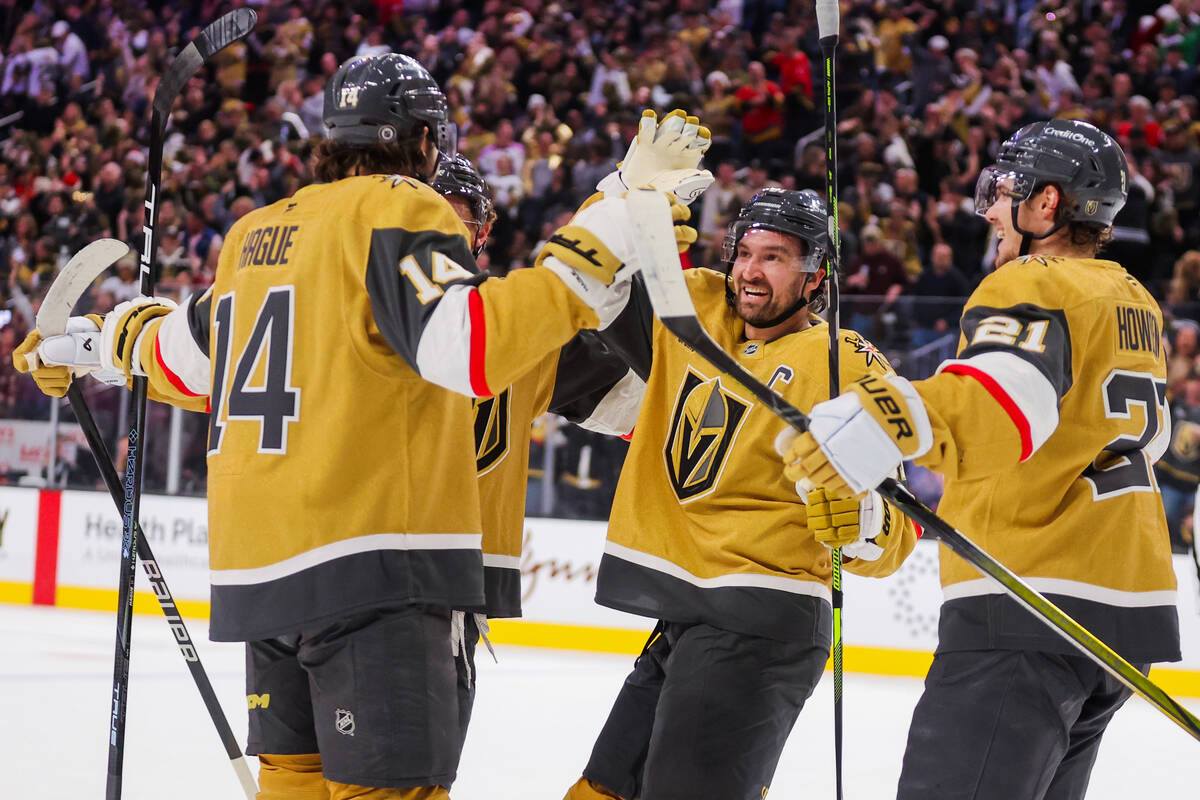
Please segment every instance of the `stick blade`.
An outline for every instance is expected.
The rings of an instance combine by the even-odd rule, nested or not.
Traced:
[[[214,54],[236,41],[250,34],[257,20],[257,13],[250,8],[240,8],[227,13],[209,25],[177,55],[165,71],[155,92],[152,108],[164,127],[167,117],[183,87]]]
[[[63,268],[50,287],[36,316],[36,326],[43,337],[65,333],[66,324],[72,310],[80,297],[93,281],[119,259],[129,252],[129,247],[123,242],[108,237],[91,242],[74,255]]]

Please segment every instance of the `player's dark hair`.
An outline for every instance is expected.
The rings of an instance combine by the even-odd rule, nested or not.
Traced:
[[[421,128],[418,133],[405,139],[366,145],[350,144],[331,139],[324,139],[316,144],[313,151],[312,166],[315,178],[320,182],[332,182],[358,174],[394,174],[417,176],[425,164],[426,157],[422,152],[422,143],[426,136],[426,128]]]
[[[1034,196],[1048,186],[1054,185],[1060,196],[1060,201],[1055,210],[1053,221],[1056,226],[1063,223],[1070,247],[1084,249],[1094,256],[1112,239],[1112,227],[1095,222],[1081,221],[1073,219],[1079,202],[1071,196],[1070,192],[1057,183],[1047,182],[1037,187]]]

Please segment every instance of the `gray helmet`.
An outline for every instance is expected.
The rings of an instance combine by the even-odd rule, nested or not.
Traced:
[[[1054,119],[1024,126],[1001,145],[995,164],[983,170],[977,182],[975,204],[977,214],[984,215],[1000,196],[1009,196],[1018,204],[1047,184],[1057,184],[1075,204],[1069,215],[1069,221],[1090,222],[1108,228],[1126,201],[1129,178],[1126,158],[1120,146],[1108,135],[1089,123],[1077,120]]]
[[[449,122],[446,99],[428,71],[416,60],[398,53],[356,57],[343,63],[329,80],[325,88],[323,118],[329,139],[353,145],[366,145],[391,142],[411,136],[421,123],[428,126],[440,152],[448,158],[456,152],[457,136],[453,123]]]
[[[464,197],[470,202],[474,218],[481,226],[487,222],[491,213],[493,202],[489,188],[469,159],[460,154],[441,160],[432,184],[433,188],[443,195],[455,195]]]
[[[758,191],[742,209],[738,217],[731,225],[724,241],[723,256],[727,263],[734,261],[738,244],[747,231],[758,228],[798,237],[806,243],[806,252],[801,265],[802,272],[815,272],[823,266],[828,245],[828,221],[825,201],[813,190],[788,190],[776,187],[769,187]]]
[[[737,245],[750,229],[763,229],[796,237],[804,241],[807,247],[799,268],[804,273],[815,273],[824,266],[828,249],[828,216],[824,199],[813,190],[789,190],[777,187],[768,187],[758,191],[742,209],[737,219],[732,223],[724,240],[723,255],[726,276],[725,289],[726,301],[731,307],[735,306],[735,298],[732,288],[732,267],[737,255]],[[773,325],[793,315],[807,304],[813,312],[820,312],[826,304],[824,279],[809,295],[767,325]]]
[[[490,189],[468,158],[460,154],[441,159],[431,185],[439,193],[445,196],[461,196],[469,202],[476,227],[476,237],[487,224],[492,216],[493,202]],[[474,255],[479,256],[485,245],[486,241],[477,241],[474,248]]]

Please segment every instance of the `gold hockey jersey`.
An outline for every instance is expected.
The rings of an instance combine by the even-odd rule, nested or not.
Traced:
[[[652,358],[645,396],[615,497],[597,583],[597,602],[628,612],[679,622],[701,622],[729,630],[784,640],[807,640],[828,647],[831,633],[831,556],[806,527],[806,512],[791,483],[782,477],[772,444],[784,424],[737,383],[720,373],[655,320],[652,331]],[[743,323],[724,302],[724,275],[708,269],[692,269],[685,274],[700,320],[711,336],[753,374],[802,410],[828,398],[828,326],[814,317],[812,327],[769,342],[745,340]],[[892,573],[913,548],[917,534],[910,521],[889,505],[887,525],[893,528],[885,553],[877,562],[847,560],[846,570],[878,577]],[[840,335],[842,383],[891,370],[879,351],[853,331],[843,330]]]
[[[628,367],[616,355],[597,345],[590,331],[582,332],[558,352],[552,353],[507,389],[493,397],[475,399],[476,462],[479,478],[483,530],[482,545],[487,616],[491,617],[521,617],[521,561],[524,539],[524,518],[533,420],[550,410],[591,429],[609,433],[613,406],[627,407],[640,401],[640,392],[626,388],[641,381],[630,377]]]
[[[208,486],[213,638],[226,641],[264,638],[332,620],[354,611],[391,604],[418,602],[481,610],[484,603],[480,510],[475,472],[472,396],[487,396],[522,375],[581,328],[595,326],[596,316],[547,269],[525,269],[502,281],[482,282],[475,273],[464,227],[447,202],[430,188],[409,178],[376,175],[311,186],[237,221],[225,240],[212,290],[149,326],[138,353],[157,395],[185,406],[211,396]]]
[[[521,566],[531,430],[532,421],[548,409],[558,357],[556,352],[497,396],[475,399],[475,422],[476,464],[479,480],[483,533],[482,543],[487,615],[491,617],[517,617],[521,615]]]
[[[1179,659],[1174,577],[1162,501],[1152,467],[1170,441],[1160,309],[1146,290],[1117,263],[1101,260],[1031,256],[1011,261],[983,280],[964,308],[958,357],[942,364],[936,376],[914,384],[929,412],[935,438],[932,450],[916,462],[946,475],[945,493],[938,510],[944,518],[1132,662]],[[940,626],[940,649],[1028,648],[1076,652],[965,562],[943,547],[940,571],[945,594]]]

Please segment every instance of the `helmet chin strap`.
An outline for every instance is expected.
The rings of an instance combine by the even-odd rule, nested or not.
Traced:
[[[1022,228],[1018,222],[1018,209],[1021,201],[1015,198],[1011,198],[1011,219],[1014,230],[1022,236],[1021,243],[1018,255],[1023,256],[1028,255],[1033,240],[1042,240],[1048,238],[1066,225],[1069,221],[1065,220],[1055,225],[1049,230],[1041,234],[1035,234]]]

